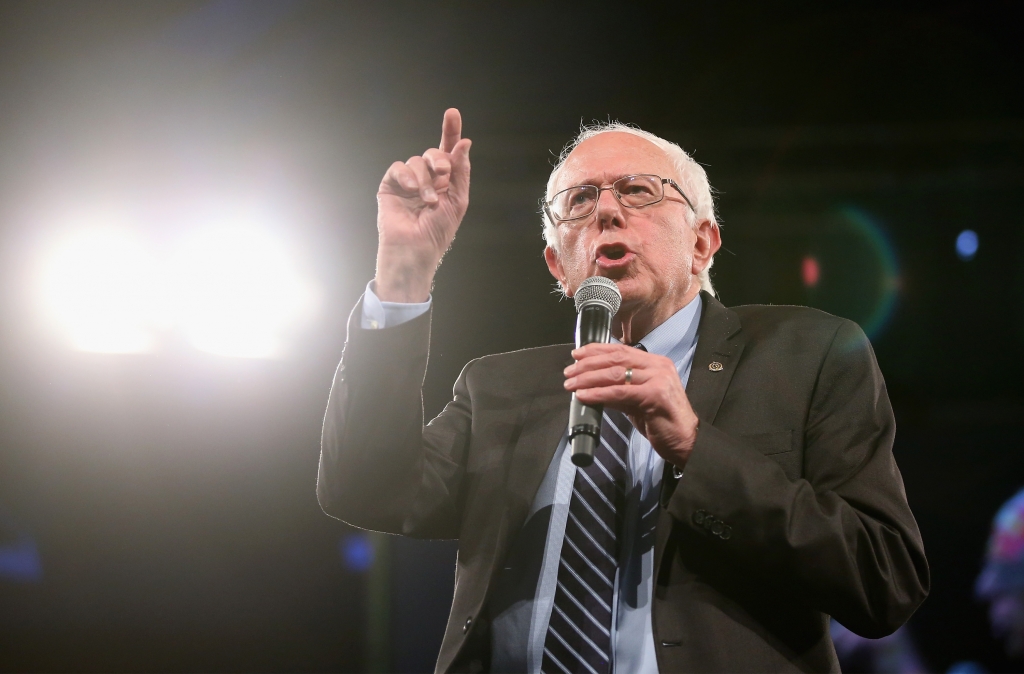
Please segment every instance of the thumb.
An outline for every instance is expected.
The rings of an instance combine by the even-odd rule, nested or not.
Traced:
[[[460,200],[468,199],[470,180],[470,161],[469,154],[472,142],[468,139],[461,139],[455,146],[451,153],[451,169],[449,193]]]

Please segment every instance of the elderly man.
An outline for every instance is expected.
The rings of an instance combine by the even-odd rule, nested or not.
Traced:
[[[545,256],[549,270],[569,297],[594,274],[614,280],[622,295],[611,344],[559,345],[480,358],[466,365],[442,414],[424,426],[420,390],[427,362],[431,279],[469,204],[470,140],[461,138],[461,116],[451,109],[445,115],[440,147],[390,167],[379,188],[377,274],[350,318],[346,348],[334,381],[324,425],[318,496],[324,511],[358,527],[413,536],[459,539],[456,592],[436,670],[550,672],[839,671],[828,629],[830,615],[864,637],[887,635],[906,621],[928,593],[929,579],[921,538],[892,455],[894,420],[880,372],[863,332],[851,322],[806,308],[750,306],[727,309],[712,296],[707,272],[721,243],[710,188],[702,168],[673,143],[619,124],[587,129],[566,151],[550,177],[545,204]],[[577,469],[566,450],[570,392],[586,403],[606,406],[600,442],[592,466]]]

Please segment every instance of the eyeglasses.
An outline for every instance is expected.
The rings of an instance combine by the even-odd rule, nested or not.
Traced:
[[[664,199],[664,185],[669,183],[681,196],[695,213],[693,204],[673,179],[647,174],[626,176],[617,180],[609,187],[598,187],[594,185],[581,185],[570,187],[555,194],[551,200],[543,203],[544,211],[554,223],[577,220],[588,217],[595,212],[601,191],[610,190],[622,206],[629,208],[639,208],[656,204]]]

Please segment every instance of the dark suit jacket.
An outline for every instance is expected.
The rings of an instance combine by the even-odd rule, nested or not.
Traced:
[[[929,574],[921,540],[892,452],[894,421],[884,384],[867,337],[854,323],[803,307],[748,306],[729,309],[702,293],[704,306],[687,393],[701,421],[697,441],[681,480],[666,471],[656,532],[653,628],[660,672],[840,671],[827,629],[830,615],[855,632],[872,638],[889,634],[908,619],[929,592]],[[485,357],[468,363],[455,385],[453,401],[424,427],[420,392],[427,365],[430,315],[382,331],[361,330],[359,305],[350,318],[346,348],[332,388],[325,421],[317,494],[324,511],[357,527],[420,537],[459,539],[455,596],[436,671],[487,670],[489,663],[488,592],[516,533],[520,530],[567,423],[570,394],[564,391],[562,369],[572,361],[568,344]]]

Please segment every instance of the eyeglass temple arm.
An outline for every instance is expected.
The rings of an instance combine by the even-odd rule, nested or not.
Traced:
[[[663,178],[662,180],[663,184],[667,183],[676,189],[693,211],[696,215],[696,210],[694,206],[690,200],[677,183],[673,179],[669,178]]]

